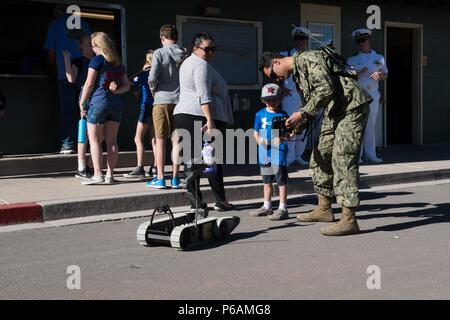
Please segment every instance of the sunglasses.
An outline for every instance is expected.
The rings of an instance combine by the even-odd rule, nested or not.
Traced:
[[[215,53],[217,49],[215,46],[211,46],[213,47],[206,47],[204,48],[200,47],[196,47],[202,50],[207,54],[211,53]]]
[[[297,35],[299,36],[294,36],[293,40],[296,41],[302,41],[309,40],[309,38],[305,36]]]
[[[269,78],[273,80],[277,80],[278,79],[278,75],[274,72],[273,66],[274,68],[273,61],[271,64],[271,68]]]

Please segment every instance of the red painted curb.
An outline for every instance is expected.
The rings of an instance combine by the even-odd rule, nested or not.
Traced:
[[[9,225],[25,223],[43,222],[43,210],[41,206],[35,203],[28,203],[24,204],[17,204],[0,206],[0,225]]]

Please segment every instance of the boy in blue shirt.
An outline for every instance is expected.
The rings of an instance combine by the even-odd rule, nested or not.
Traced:
[[[281,109],[281,94],[280,87],[275,84],[267,84],[262,90],[261,101],[265,104],[266,108],[259,111],[255,116],[254,129],[255,131],[254,136],[258,145],[258,158],[261,169],[261,174],[263,178],[264,188],[264,206],[256,211],[249,214],[255,217],[268,216],[273,221],[279,221],[288,219],[289,215],[287,209],[287,188],[288,180],[287,157],[288,146],[287,141],[287,137],[280,136],[280,131],[273,128],[274,120],[276,118],[287,116],[289,115]],[[274,181],[278,184],[280,196],[280,205],[277,211],[273,212],[271,199],[273,191],[273,185]]]

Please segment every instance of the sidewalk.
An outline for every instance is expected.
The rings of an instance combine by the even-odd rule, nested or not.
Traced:
[[[110,186],[81,186],[79,180],[75,179],[72,173],[47,174],[32,176],[0,177],[0,225],[46,221],[153,209],[163,201],[171,206],[183,206],[188,204],[186,192],[182,190],[153,190],[145,187],[145,181],[130,181],[120,176],[129,169],[119,169],[117,173],[118,184]],[[450,145],[435,145],[431,146],[393,146],[383,151],[380,155],[386,162],[381,165],[362,165],[360,169],[361,176],[360,183],[361,188],[366,188],[384,185],[446,179],[450,178]],[[225,183],[228,200],[233,201],[262,198],[262,185],[258,167],[254,165],[225,165]],[[309,172],[306,167],[292,167],[290,173],[289,195],[297,194],[314,193]],[[213,195],[207,186],[207,180],[202,179],[201,183],[206,201],[214,203]],[[171,168],[167,167],[167,173]]]

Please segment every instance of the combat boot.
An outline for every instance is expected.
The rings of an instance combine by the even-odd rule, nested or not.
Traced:
[[[336,224],[321,229],[321,233],[326,236],[343,236],[356,234],[360,232],[359,226],[356,220],[355,208],[350,208],[342,207],[342,217],[340,221]]]
[[[332,210],[331,198],[320,194],[318,194],[318,204],[317,208],[313,211],[309,213],[305,214],[301,214],[297,216],[297,220],[301,222],[334,222],[335,220]]]

